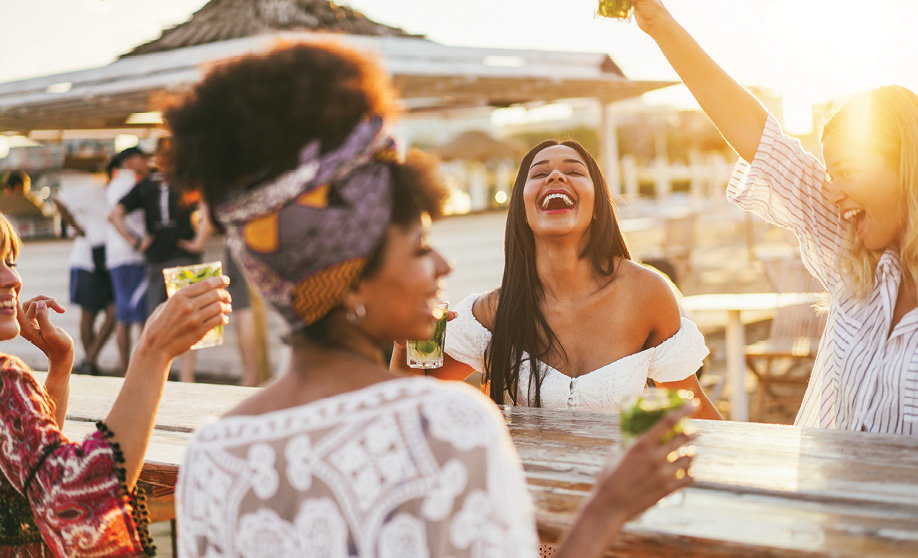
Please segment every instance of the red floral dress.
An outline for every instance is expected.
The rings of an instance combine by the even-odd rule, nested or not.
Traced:
[[[99,429],[80,443],[69,441],[58,428],[48,396],[31,374],[27,366],[15,357],[0,353],[0,397],[0,519],[0,558],[43,556],[68,557],[117,557],[155,554],[142,513],[146,507],[127,492],[120,448],[109,440],[111,434],[102,422],[97,425]]]

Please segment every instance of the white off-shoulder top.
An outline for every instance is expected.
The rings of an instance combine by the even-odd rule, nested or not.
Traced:
[[[683,317],[679,331],[659,345],[624,357],[574,379],[543,363],[544,376],[541,386],[541,407],[546,408],[566,408],[613,412],[618,412],[620,400],[641,393],[648,378],[660,382],[680,381],[696,372],[709,352],[701,333],[693,321]],[[472,307],[479,294],[470,294],[454,309],[459,315],[448,323],[445,349],[449,356],[481,372],[484,367],[484,356],[491,340],[491,333],[473,316]],[[525,353],[519,373],[519,406],[530,406],[534,404],[535,394],[529,392],[531,370]]]

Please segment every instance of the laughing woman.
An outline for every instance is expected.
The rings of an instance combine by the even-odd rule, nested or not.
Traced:
[[[652,37],[722,134],[740,157],[728,187],[728,197],[740,207],[795,232],[800,241],[803,262],[831,295],[830,308],[814,368],[796,423],[801,426],[918,435],[918,208],[918,95],[900,86],[887,86],[854,96],[827,122],[822,133],[823,162],[803,149],[799,141],[788,136],[755,97],[725,73],[675,20],[659,0],[635,0],[636,19],[641,28]]]
[[[471,558],[481,556],[538,557],[533,507],[518,458],[500,411],[478,392],[462,384],[394,374],[383,364],[382,349],[396,339],[429,337],[436,321],[431,303],[450,267],[429,242],[429,216],[438,213],[438,189],[421,157],[398,161],[387,133],[393,91],[378,66],[356,52],[335,44],[298,44],[231,61],[215,68],[184,100],[163,114],[175,138],[167,172],[184,186],[198,188],[228,231],[228,245],[253,285],[289,323],[292,351],[286,372],[217,422],[202,428],[188,446],[177,489],[180,557],[322,556],[327,557]],[[557,557],[602,557],[621,524],[672,490],[689,483],[687,455],[670,464],[666,456],[689,438],[682,433],[668,443],[660,440],[679,413],[649,432],[599,479]]]
[[[500,288],[482,295],[472,294],[457,305],[455,319],[449,322],[444,367],[431,372],[440,379],[464,379],[476,370],[483,371],[491,398],[499,404],[608,411],[617,411],[621,399],[641,392],[649,378],[662,387],[692,390],[701,401],[695,418],[720,419],[719,413],[704,395],[694,374],[708,353],[703,337],[693,322],[682,317],[669,284],[658,274],[633,262],[615,216],[607,184],[594,158],[576,141],[544,141],[531,150],[521,162],[510,202],[505,237],[505,270]],[[405,361],[404,347],[396,344],[392,362],[395,368]]]

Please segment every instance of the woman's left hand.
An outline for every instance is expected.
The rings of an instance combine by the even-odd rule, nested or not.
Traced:
[[[61,314],[66,311],[54,298],[40,295],[20,304],[16,315],[20,326],[20,335],[37,347],[48,357],[51,362],[70,357],[73,353],[74,345],[72,338],[67,332],[51,323],[49,309]]]

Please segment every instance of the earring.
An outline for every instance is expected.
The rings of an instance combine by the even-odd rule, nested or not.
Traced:
[[[364,305],[358,302],[355,307],[349,308],[346,312],[346,318],[350,324],[358,327],[366,315],[366,309]]]

